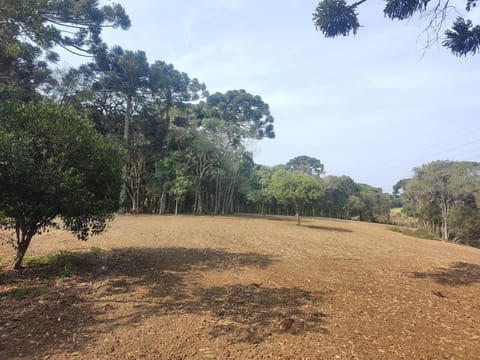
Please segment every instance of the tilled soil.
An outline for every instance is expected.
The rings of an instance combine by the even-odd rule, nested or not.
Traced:
[[[28,255],[73,251],[68,261],[42,264],[32,263],[20,272],[7,271],[11,250],[8,246],[0,247],[3,269],[0,273],[0,359],[480,359],[480,250],[441,242],[412,238],[390,231],[387,226],[356,222],[305,218],[301,226],[296,226],[294,219],[275,217],[118,216],[105,234],[81,243],[65,232],[55,231],[35,237]]]

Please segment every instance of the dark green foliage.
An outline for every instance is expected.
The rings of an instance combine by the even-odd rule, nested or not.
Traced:
[[[17,258],[14,267],[19,266],[33,236],[51,226],[55,226],[55,219],[58,215],[63,220],[64,226],[75,234],[80,240],[86,240],[89,235],[97,234],[104,230],[106,222],[117,208],[120,185],[120,171],[123,161],[123,153],[120,147],[108,141],[96,132],[92,124],[87,120],[62,107],[49,102],[36,102],[26,104],[7,102],[0,105],[0,196],[0,208],[5,215],[12,220],[10,227],[16,231]]]
[[[410,179],[400,179],[393,187],[393,207],[397,207],[400,208],[404,206],[407,202],[405,191],[408,183]]]
[[[275,134],[273,126],[273,117],[271,116],[268,104],[264,103],[260,96],[255,96],[250,94],[244,90],[231,90],[223,94],[218,92],[208,96],[206,104],[206,118],[219,119],[226,123],[226,127],[227,133],[232,144],[236,145],[240,144],[241,140],[247,138],[255,138],[259,139],[268,138],[274,138]]]
[[[48,91],[51,86],[55,85],[55,81],[51,76],[51,72],[46,61],[40,60],[41,50],[37,47],[30,44],[25,44],[22,46],[17,47],[15,52],[10,54],[3,49],[4,53],[0,48],[0,101],[13,98],[27,100],[31,100],[39,97],[36,90],[40,90]]]
[[[475,8],[478,1],[479,0],[467,0],[466,10],[469,11],[470,11],[474,8]]]
[[[480,26],[476,25],[474,26],[471,20],[465,20],[459,17],[455,21],[452,27],[445,32],[446,38],[442,44],[447,47],[450,48],[453,53],[458,56],[465,56],[468,54],[475,54],[479,51],[480,45]]]
[[[104,48],[100,36],[103,27],[120,27],[126,30],[130,25],[130,21],[124,10],[120,5],[113,4],[99,8],[97,0],[1,0],[0,5],[0,100],[10,98],[29,100],[35,97],[35,90],[42,86],[48,87],[54,84],[46,62],[56,62],[60,58],[51,50],[55,46],[59,46],[75,54],[84,55],[92,54]],[[45,59],[39,61],[41,54],[45,54]]]
[[[391,19],[396,19],[403,20],[409,18],[417,12],[424,11],[427,7],[430,0],[387,0],[386,5],[384,9],[384,14]]]
[[[393,187],[393,195],[396,196],[400,196],[406,189],[406,187],[410,179],[400,179]]]
[[[51,49],[55,44],[74,52],[92,52],[101,42],[100,35],[103,27],[109,27],[127,29],[130,25],[130,21],[123,8],[117,4],[107,5],[99,8],[97,0],[24,0],[20,1],[14,0],[3,0],[0,6],[0,19],[0,31],[3,35],[0,39],[0,46],[7,48],[12,46],[13,39],[18,36],[25,37],[42,48]]]
[[[323,191],[321,180],[317,177],[287,170],[283,168],[279,167],[272,174],[269,186],[269,193],[281,204],[293,207],[297,216],[297,224],[300,225],[300,212],[306,204],[318,201]]]
[[[149,85],[150,89],[157,99],[162,103],[165,108],[169,109],[174,106],[189,101],[198,100],[201,95],[207,95],[205,85],[200,83],[197,79],[190,79],[188,74],[176,70],[172,64],[168,64],[162,61],[156,61],[150,66],[149,81]]]
[[[305,174],[310,175],[319,176],[324,173],[324,166],[319,159],[303,155],[304,156],[298,156],[288,161],[286,165],[288,168],[294,171],[298,171]]]
[[[407,183],[406,196],[415,216],[421,221],[421,225],[427,230],[434,234],[441,233],[443,239],[467,242],[480,238],[480,227],[477,221],[479,214],[477,202],[480,194],[480,163],[471,162],[435,161],[414,169],[414,177]]]
[[[102,53],[97,56],[97,62],[98,68],[103,74],[100,82],[95,85],[95,89],[100,90],[104,90],[115,93],[116,92],[126,96],[134,97],[138,94],[138,90],[148,86],[149,65],[144,51],[133,51],[125,50],[118,46],[116,46],[106,53]]]
[[[361,4],[367,0],[361,0],[350,5],[344,0],[323,0],[319,2],[313,15],[313,21],[316,29],[322,32],[325,37],[347,36],[351,33],[356,34],[360,26],[356,9]],[[425,31],[434,33],[434,37],[438,39],[438,35],[443,27],[449,11],[455,7],[447,0],[432,1],[428,0],[385,0],[384,15],[393,20],[405,20],[410,18],[417,14],[421,14],[426,20],[427,25]],[[470,20],[466,20],[462,17],[458,17],[453,24],[453,26],[445,31],[445,38],[442,45],[450,49],[452,53],[458,56],[474,55],[479,51],[480,45],[480,27],[473,24]],[[465,8],[467,12],[471,11],[476,5],[478,0],[465,0]],[[432,45],[427,42],[427,46]]]
[[[313,19],[316,29],[322,32],[325,37],[335,37],[340,35],[347,36],[351,32],[355,35],[360,25],[357,16],[356,7],[364,1],[360,1],[352,5],[347,5],[346,0],[324,0],[318,4],[314,13],[313,14]]]
[[[453,241],[473,246],[480,247],[480,212],[473,194],[468,194],[456,200],[456,206],[450,211],[448,220],[450,227],[450,237]]]
[[[348,219],[357,214],[364,205],[360,198],[357,196],[360,189],[358,185],[350,177],[346,176],[337,177],[335,176],[328,176],[324,178],[324,189],[325,191],[320,201],[320,209],[323,216]]]

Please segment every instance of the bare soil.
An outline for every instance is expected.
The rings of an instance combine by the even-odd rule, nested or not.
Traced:
[[[0,247],[0,359],[476,359],[480,358],[480,250],[441,242],[413,238],[388,230],[387,226],[356,222],[305,218],[301,226],[296,226],[294,218],[154,216],[119,216],[105,233],[86,242],[77,241],[67,233],[58,230],[35,237],[28,255],[72,251],[79,256],[71,263],[30,264],[21,272],[6,271],[13,252],[8,246]]]

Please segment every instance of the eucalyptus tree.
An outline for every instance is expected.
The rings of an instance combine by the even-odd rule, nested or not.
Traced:
[[[221,156],[218,148],[216,145],[217,140],[214,134],[208,132],[203,129],[200,129],[195,132],[196,135],[193,139],[191,146],[187,151],[186,157],[188,162],[188,166],[193,169],[195,193],[193,208],[193,214],[202,214],[204,211],[205,200],[206,196],[205,187],[205,181],[209,175],[217,165]]]
[[[454,54],[460,56],[469,54],[474,55],[480,50],[480,26],[473,24],[471,20],[465,19],[449,0],[439,0],[435,1],[425,0],[386,0],[383,12],[385,16],[393,20],[405,20],[417,15],[426,22],[424,31],[428,34],[427,46],[431,45],[439,39],[440,32],[444,31],[444,39],[441,44],[446,47]],[[351,33],[355,35],[361,26],[358,17],[357,9],[368,0],[353,1],[350,5],[344,0],[320,0],[313,14],[313,21],[316,29],[322,32],[325,37],[347,36]],[[462,0],[463,6],[468,14],[477,4],[479,0]],[[456,20],[447,30],[445,24],[451,14],[457,14]]]
[[[477,200],[473,194],[466,194],[456,201],[456,206],[450,211],[449,218],[450,236],[453,241],[458,242],[477,247],[480,247],[480,211]]]
[[[258,96],[251,95],[244,90],[232,90],[225,93],[215,93],[208,96],[206,102],[201,102],[198,107],[200,120],[199,127],[215,137],[219,157],[216,166],[211,170],[214,176],[215,186],[213,198],[215,213],[221,213],[232,212],[235,195],[242,196],[244,200],[252,197],[248,195],[248,183],[253,172],[254,164],[251,156],[245,148],[245,140],[252,139],[275,138],[273,127],[273,118],[270,113],[269,106]]]
[[[179,202],[185,197],[192,186],[193,182],[190,176],[189,177],[184,168],[182,172],[182,170],[180,169],[176,169],[174,181],[169,191],[173,197],[175,202],[175,207],[174,214],[176,215],[178,214]]]
[[[406,192],[407,196],[415,201],[416,213],[429,209],[440,218],[441,230],[442,238],[447,241],[450,237],[450,222],[452,210],[468,203],[466,199],[478,196],[480,192],[480,163],[473,162],[439,161],[435,161],[414,169],[414,175],[411,181],[408,182]]]

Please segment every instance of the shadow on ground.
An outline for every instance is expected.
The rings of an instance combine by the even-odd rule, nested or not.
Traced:
[[[452,264],[450,268],[438,268],[431,272],[414,272],[413,275],[416,278],[429,278],[433,279],[437,282],[444,285],[455,286],[459,286],[470,285],[476,283],[480,283],[480,265],[476,264],[461,262],[457,262]]]
[[[201,286],[200,278],[209,271],[227,271],[236,272],[244,268],[264,269],[277,261],[273,256],[255,253],[233,253],[221,249],[163,248],[127,248],[105,251],[100,254],[86,253],[61,253],[54,261],[32,262],[21,272],[0,271],[0,358],[33,357],[43,358],[47,355],[80,353],[94,343],[101,333],[109,333],[121,326],[135,326],[152,317],[186,314],[198,314],[213,319],[207,330],[210,337],[226,336],[232,342],[260,343],[273,333],[286,331],[297,334],[307,331],[326,332],[322,326],[326,315],[315,310],[315,305],[321,303],[325,294],[321,292],[310,292],[297,288],[277,288],[265,287],[260,284],[242,284],[208,287]]]
[[[229,215],[222,215],[222,217],[233,218],[243,218],[247,219],[266,220],[284,222],[290,223],[290,222],[294,221],[295,223],[296,219],[295,215],[265,215],[257,214],[239,213],[241,214]]]
[[[325,231],[342,232],[347,233],[351,233],[352,231],[352,230],[344,228],[336,227],[325,226],[313,225],[302,225],[305,227],[318,230]]]

